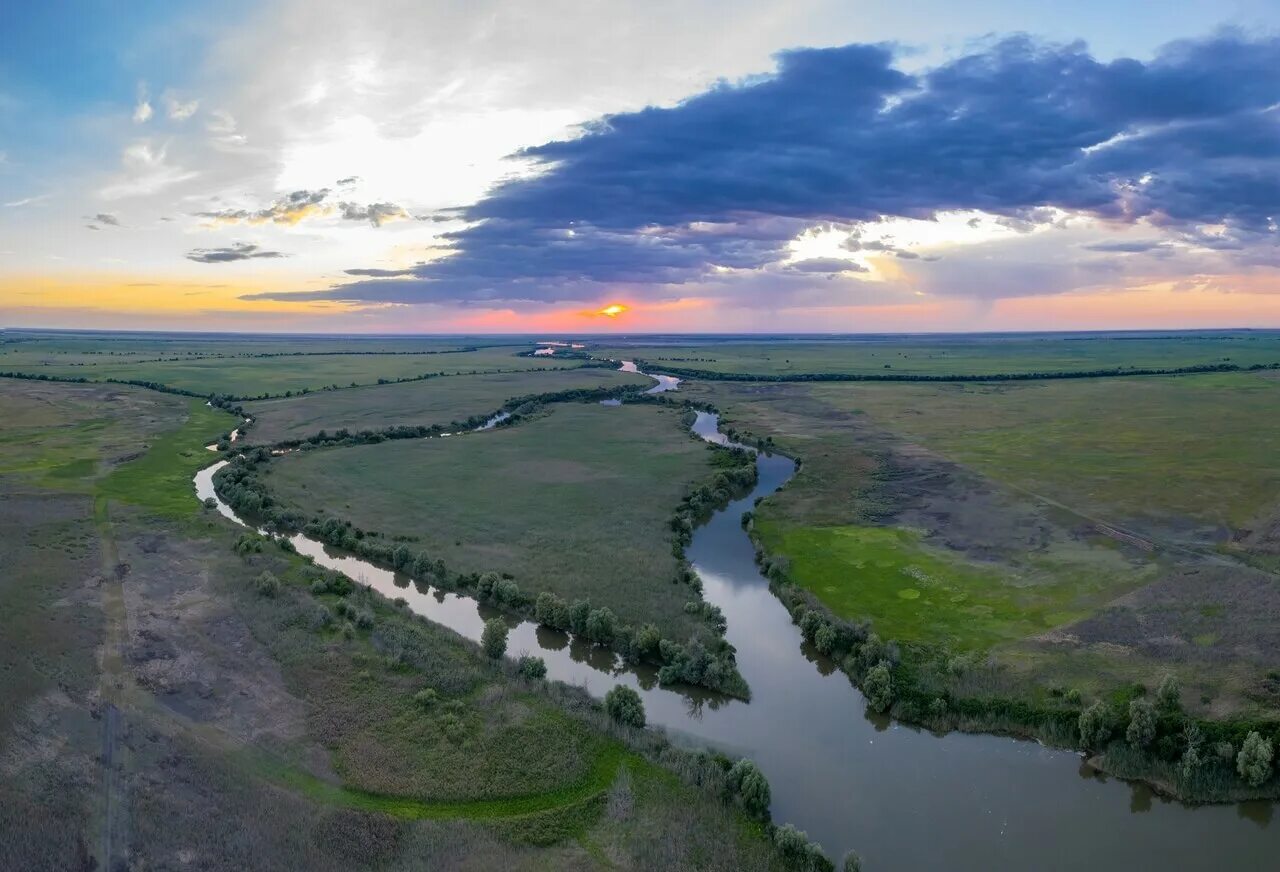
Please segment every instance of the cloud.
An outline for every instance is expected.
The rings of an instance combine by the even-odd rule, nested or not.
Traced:
[[[1251,39],[1228,31],[1215,37],[1166,45],[1152,60],[1097,61],[1081,43],[1055,44],[1018,36],[915,73],[899,70],[891,47],[865,44],[782,52],[775,74],[716,86],[676,105],[606,116],[584,127],[580,136],[523,150],[516,157],[534,163],[537,173],[504,182],[459,215],[469,226],[442,236],[455,252],[394,278],[367,277],[320,293],[334,299],[421,301],[594,299],[609,284],[676,285],[703,280],[721,270],[758,270],[786,260],[797,229],[822,224],[850,227],[888,217],[930,220],[940,212],[973,210],[997,217],[1010,229],[1026,230],[1077,215],[1119,224],[1145,223],[1162,231],[1217,247],[1275,245],[1275,204],[1280,201],[1280,152],[1274,137],[1280,90],[1280,39]],[[1199,225],[1218,225],[1224,232],[1205,238]]]
[[[255,210],[237,209],[229,209],[195,213],[200,217],[210,218],[219,223],[236,224],[240,223],[255,224],[273,223],[293,226],[308,217],[329,213],[329,208],[323,205],[330,192],[326,187],[318,190],[301,190],[295,191],[275,201],[267,207]]]
[[[867,272],[867,268],[855,262],[839,258],[823,257],[816,257],[789,262],[786,266],[790,270],[807,273],[820,273]]]
[[[100,212],[95,215],[94,219],[101,224],[111,226],[120,226],[120,222],[118,218],[115,214],[111,213]]]
[[[350,202],[341,202],[339,206],[343,220],[367,221],[375,227],[380,227],[384,224],[392,221],[409,219],[411,217],[404,208],[392,203],[386,202],[375,203],[364,206]]]
[[[17,208],[39,202],[49,198],[52,194],[42,194],[6,202],[2,205],[7,208]]]
[[[157,145],[150,140],[141,140],[131,144],[124,149],[121,160],[123,171],[99,191],[101,198],[109,200],[150,195],[196,177],[199,173],[168,163],[167,146]]]
[[[182,122],[189,119],[199,110],[199,100],[194,99],[185,101],[180,99],[176,93],[171,90],[166,90],[162,96],[162,100],[164,104],[167,117],[171,120]]]
[[[256,225],[271,223],[293,226],[306,219],[325,217],[336,212],[343,220],[368,222],[376,228],[392,221],[406,220],[412,217],[403,207],[388,201],[364,205],[346,200],[335,204],[329,201],[331,191],[328,187],[314,190],[298,190],[278,199],[268,206],[260,209],[235,208],[198,212],[196,216],[212,219],[215,223]],[[351,179],[342,179],[337,184],[349,183]]]
[[[1162,240],[1122,240],[1120,241],[1107,241],[1088,244],[1081,246],[1086,250],[1098,252],[1123,253],[1144,253],[1167,247],[1168,243]]]
[[[414,274],[414,269],[412,268],[393,270],[374,268],[358,268],[343,270],[347,275],[358,276],[384,278],[405,276]]]
[[[221,263],[264,258],[270,259],[288,257],[282,252],[261,249],[258,245],[246,243],[234,243],[228,247],[205,249],[195,249],[187,253],[185,257],[190,260],[202,263]]]
[[[137,124],[141,124],[145,123],[151,119],[153,115],[153,108],[149,100],[148,91],[145,83],[139,83],[137,91],[137,98],[132,116],[132,120]]]

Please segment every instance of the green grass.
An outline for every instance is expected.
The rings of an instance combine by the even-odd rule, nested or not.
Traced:
[[[345,428],[350,430],[377,429],[398,424],[427,426],[465,420],[473,415],[494,411],[511,397],[573,389],[651,384],[650,378],[592,367],[552,372],[530,372],[458,376],[403,384],[377,386],[356,390],[321,392],[299,397],[245,403],[245,411],[255,419],[247,435],[250,442],[272,444],[287,439],[301,439],[325,429],[330,433]]]
[[[409,540],[412,548],[429,552],[457,572],[509,571],[524,592],[550,591],[612,608],[623,623],[656,622],[664,635],[681,641],[702,623],[684,612],[684,603],[697,597],[688,587],[671,583],[678,569],[668,522],[690,483],[703,480],[711,471],[711,450],[687,435],[678,410],[649,406],[603,407],[597,404],[560,404],[544,415],[509,428],[451,438],[402,441],[289,454],[266,466],[266,485],[284,503],[348,519],[365,529]]]
[[[188,407],[186,420],[178,427],[157,437],[147,446],[143,456],[118,466],[99,483],[98,490],[101,495],[146,508],[161,515],[172,517],[192,516],[201,510],[195,498],[191,479],[196,472],[216,458],[203,447],[235,423],[235,419],[224,412],[207,406],[199,400],[185,400]]]
[[[886,638],[943,645],[956,650],[979,650],[1046,630],[1084,615],[1078,604],[1087,593],[1087,581],[1062,572],[1049,583],[1037,585],[1015,584],[1008,567],[975,564],[924,543],[917,532],[893,528],[855,526],[783,528],[765,521],[755,527],[767,551],[788,556],[792,579],[818,596],[836,615],[851,619],[872,618],[876,631]]]
[[[675,368],[769,375],[824,373],[883,375],[985,375],[1002,373],[1083,371],[1124,367],[1161,368],[1224,363],[1243,365],[1280,363],[1280,332],[1258,332],[1151,335],[1132,340],[1096,335],[1086,339],[1052,334],[992,336],[870,337],[835,340],[826,339],[729,341],[689,340],[670,345],[613,345],[603,341],[588,348],[594,355],[621,359],[643,358],[659,370],[664,362]]]
[[[862,413],[876,425],[901,434],[993,478],[1060,502],[1110,522],[1187,535],[1191,526],[1243,526],[1276,505],[1280,486],[1280,380],[1251,374],[1234,374],[987,385],[817,385],[810,395],[835,412]]]

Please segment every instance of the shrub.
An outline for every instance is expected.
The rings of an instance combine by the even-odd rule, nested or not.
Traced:
[[[415,703],[420,707],[424,709],[431,709],[438,702],[439,696],[437,691],[432,688],[426,688],[416,693],[413,698]]]
[[[1149,745],[1155,737],[1156,729],[1156,716],[1154,707],[1150,702],[1144,699],[1136,699],[1131,701],[1129,707],[1130,721],[1126,730],[1126,739],[1133,747],[1141,749]]]
[[[1180,708],[1180,687],[1176,678],[1171,674],[1166,674],[1158,687],[1156,694],[1157,703],[1161,709],[1167,712],[1177,712]]]
[[[618,685],[611,689],[605,696],[605,705],[606,711],[613,720],[619,723],[638,728],[644,727],[646,722],[645,714],[642,700],[637,692],[631,688],[623,685]]]
[[[1064,698],[1067,703],[1074,705],[1080,705],[1082,701],[1082,694],[1077,688],[1071,688],[1066,691]]]
[[[317,630],[325,628],[329,626],[333,623],[333,614],[328,607],[322,604],[316,603],[312,612],[310,621],[312,628]]]
[[[264,571],[258,577],[256,581],[256,590],[259,595],[270,598],[277,596],[281,588],[281,584],[279,580],[275,575],[268,571]]]
[[[534,656],[522,656],[518,662],[518,667],[520,674],[526,678],[533,680],[540,680],[546,677],[547,669],[545,662],[542,658]]]
[[[577,600],[570,606],[569,615],[569,629],[575,634],[579,635],[585,633],[587,621],[591,608],[589,601],[585,600]]]
[[[480,575],[477,581],[477,599],[484,600],[490,599],[493,595],[497,584],[501,581],[501,577],[495,572],[487,572]]]
[[[1271,742],[1263,737],[1256,731],[1250,731],[1247,736],[1236,758],[1236,766],[1239,774],[1251,787],[1258,787],[1270,777],[1273,757],[1273,747]]]
[[[871,709],[876,712],[886,712],[893,702],[893,691],[892,676],[887,662],[882,660],[868,671],[863,681],[863,692]]]
[[[862,864],[860,856],[855,851],[849,851],[844,857],[841,866],[842,872],[861,872],[862,868]]]
[[[481,638],[481,646],[485,654],[493,659],[500,659],[505,652],[507,643],[508,629],[504,619],[497,617],[485,622]]]
[[[635,632],[634,646],[641,656],[652,656],[657,653],[661,640],[660,632],[653,623],[645,623]]]
[[[807,834],[790,824],[786,824],[773,828],[772,837],[776,849],[790,867],[808,872],[825,872],[833,869],[833,865],[822,853],[820,848],[809,840]]]
[[[514,605],[518,603],[520,599],[520,594],[518,586],[514,580],[508,579],[500,579],[493,587],[493,595],[494,599],[501,603],[509,605]]]
[[[1078,727],[1082,746],[1086,749],[1096,749],[1104,745],[1111,735],[1111,727],[1109,714],[1102,702],[1095,702],[1082,712],[1078,720]]]
[[[585,634],[588,639],[597,644],[607,646],[613,642],[616,626],[616,619],[611,610],[606,607],[589,611],[585,626]]]
[[[815,632],[813,641],[816,648],[819,652],[825,655],[831,654],[835,649],[838,639],[838,633],[835,627],[828,623],[824,622]]]
[[[368,609],[360,609],[355,616],[355,622],[357,627],[361,629],[368,629],[372,627],[374,623],[374,615]]]
[[[755,817],[763,819],[767,817],[771,798],[771,792],[767,779],[754,762],[743,757],[733,765],[727,774],[727,784],[735,798],[748,813]]]
[[[570,626],[570,608],[564,599],[552,593],[544,591],[538,594],[535,603],[535,620],[542,625],[562,630],[568,630]]]

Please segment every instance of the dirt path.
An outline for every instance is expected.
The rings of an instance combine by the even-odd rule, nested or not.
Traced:
[[[127,617],[123,592],[123,580],[129,569],[118,562],[118,553],[110,521],[108,504],[105,498],[100,497],[95,501],[94,520],[98,533],[102,560],[104,633],[100,680],[100,697],[102,701],[101,794],[99,816],[102,869],[113,870],[127,858],[127,804],[125,770],[128,764],[127,750],[120,741],[122,717],[120,705],[128,677],[124,668],[125,646],[128,638]]]

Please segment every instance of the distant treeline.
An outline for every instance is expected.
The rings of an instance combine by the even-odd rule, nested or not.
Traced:
[[[772,374],[725,372],[711,370],[664,366],[653,366],[653,362],[637,360],[637,365],[643,369],[659,369],[665,374],[691,379],[730,381],[773,382],[825,381],[840,382],[975,382],[1053,380],[1135,376],[1150,376],[1271,370],[1280,369],[1280,362],[1268,364],[1254,364],[1247,367],[1227,363],[1205,364],[1181,367],[1157,368],[1115,368],[1094,370],[975,374],[841,373],[802,373]]]
[[[430,437],[453,432],[475,429],[504,412],[509,416],[493,426],[504,427],[513,425],[545,404],[567,402],[597,402],[610,399],[624,399],[627,394],[639,390],[639,386],[621,385],[610,387],[582,388],[519,396],[507,400],[495,411],[473,415],[465,419],[447,424],[419,425],[394,425],[374,430],[366,429],[354,432],[344,428],[330,433],[324,430],[306,437],[285,440],[275,443],[273,447],[283,449],[374,444],[384,441]]]
[[[244,359],[321,356],[413,356],[468,353],[481,350],[478,346],[468,346],[455,349],[412,351],[310,351],[215,353],[189,352],[168,357],[148,358],[129,360],[128,363],[137,364],[164,362],[183,362],[195,360]],[[117,357],[132,356],[142,352],[86,351],[84,352],[53,352],[62,353],[92,354]],[[100,366],[97,362],[91,363],[73,362],[57,364],[61,366]]]
[[[360,384],[353,381],[347,386],[333,384],[315,388],[302,388],[296,391],[290,390],[276,394],[243,395],[208,393],[174,387],[160,382],[137,379],[124,379],[112,377],[90,378],[82,376],[68,376],[22,371],[0,371],[0,377],[40,381],[86,384],[117,384],[135,386],[166,393],[210,400],[213,405],[230,409],[229,403],[293,398],[319,392],[414,382],[435,378],[472,375],[518,374],[534,372],[560,371],[576,368],[613,368],[613,363],[605,361],[590,361],[579,367],[550,367],[502,369],[449,373],[426,373],[419,375],[394,378],[378,378],[375,383]]]

